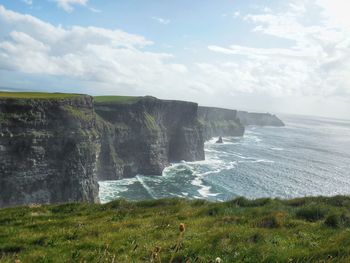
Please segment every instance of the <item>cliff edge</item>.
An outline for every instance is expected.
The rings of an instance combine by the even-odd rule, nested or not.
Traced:
[[[198,117],[203,127],[203,137],[207,140],[213,137],[226,136],[243,136],[245,131],[244,127],[241,123],[237,116],[237,111],[235,110],[225,109],[221,108],[209,107],[200,106],[198,112]]]
[[[19,205],[35,203],[55,203],[81,201],[98,202],[98,184],[95,176],[96,158],[98,151],[98,135],[95,128],[96,124],[92,97],[83,95],[64,94],[28,93],[0,93],[0,207],[14,205]]]
[[[240,120],[241,123],[245,126],[251,125],[262,126],[272,126],[281,127],[285,126],[285,125],[282,120],[281,120],[275,115],[268,113],[254,113],[243,111],[238,111],[237,115]]]
[[[197,118],[197,113],[198,105],[195,103],[182,101],[162,100],[151,97],[127,97],[109,96],[107,97],[95,97],[95,110],[98,116],[98,128],[101,135],[101,152],[98,162],[99,163],[97,172],[99,180],[112,180],[135,176],[136,174],[151,175],[161,175],[163,170],[169,163],[183,160],[188,161],[204,160],[204,145],[201,128]]]

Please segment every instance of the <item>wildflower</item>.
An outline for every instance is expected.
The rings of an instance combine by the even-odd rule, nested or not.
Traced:
[[[180,244],[183,238],[183,237],[185,230],[185,225],[186,224],[182,223],[179,225],[179,229],[180,233],[178,237],[174,252],[172,255],[171,260],[170,258],[170,263],[172,263],[175,256],[175,254],[180,248]]]
[[[161,248],[157,246],[156,246],[153,251],[151,257],[151,262],[161,262],[161,259],[160,254]]]
[[[223,262],[221,258],[219,257],[218,257],[215,259],[215,263],[222,263]]]
[[[185,226],[182,222],[179,226],[179,228],[180,232],[184,232],[185,230]]]

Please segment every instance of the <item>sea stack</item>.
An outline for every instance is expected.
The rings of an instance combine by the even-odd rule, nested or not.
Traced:
[[[202,125],[203,129],[203,136],[205,140],[209,140],[214,137],[223,136],[243,136],[245,129],[241,123],[237,115],[237,111],[228,109],[210,107],[206,107],[200,106],[198,109],[198,116],[199,120]]]
[[[216,143],[221,144],[223,143],[223,140],[221,136],[220,136],[216,142]]]

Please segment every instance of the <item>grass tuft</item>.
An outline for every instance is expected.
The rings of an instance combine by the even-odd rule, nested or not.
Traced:
[[[297,217],[307,220],[311,222],[317,221],[323,219],[325,216],[327,212],[327,208],[324,207],[324,205],[317,205],[315,204],[310,206],[301,208],[296,212]]]
[[[98,104],[131,104],[135,103],[141,99],[143,97],[129,96],[95,96],[94,99],[95,103]]]

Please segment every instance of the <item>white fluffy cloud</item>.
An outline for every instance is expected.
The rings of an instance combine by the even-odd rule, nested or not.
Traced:
[[[257,14],[248,14],[242,19],[254,25],[253,32],[289,41],[290,44],[283,44],[283,46],[271,48],[260,48],[235,45],[224,47],[217,45],[208,46],[209,50],[227,55],[231,55],[237,57],[232,59],[228,68],[224,63],[216,66],[218,71],[235,73],[236,69],[244,73],[245,78],[238,81],[243,86],[266,91],[276,96],[284,96],[288,95],[299,96],[350,96],[350,43],[349,16],[343,11],[344,6],[340,5],[340,1],[320,0],[316,2],[295,0],[286,5],[283,12],[275,13],[262,11]],[[316,8],[322,8],[321,17],[317,20],[317,24],[306,23],[305,19],[312,16],[311,11]],[[240,55],[244,59],[237,59]]]
[[[0,5],[0,25],[8,29],[8,34],[0,43],[0,69],[33,74],[43,74],[76,78],[81,80],[102,83],[112,86],[125,85],[135,88],[142,87],[151,91],[187,72],[187,68],[183,65],[168,62],[173,58],[171,54],[148,52],[143,49],[153,43],[141,36],[131,34],[118,30],[111,30],[95,27],[84,27],[74,26],[70,28],[57,27],[29,15],[24,15],[10,11]]]
[[[349,29],[350,27],[350,19],[349,15],[350,5],[350,1],[338,0],[316,0],[316,4],[324,9],[322,11],[324,16],[327,20],[328,24],[333,25],[331,26],[337,27],[341,26],[341,27]]]
[[[32,5],[33,3],[33,1],[31,0],[23,0],[21,1],[28,5]]]
[[[88,2],[88,0],[55,0],[55,2],[57,2],[58,7],[62,8],[65,11],[70,13],[71,12],[74,10],[74,5],[86,6]]]
[[[170,23],[171,21],[169,19],[165,19],[160,17],[152,17],[152,19],[161,24],[166,25]]]
[[[189,62],[185,65],[177,62],[173,54],[150,51],[156,49],[153,42],[139,35],[132,34],[119,30],[113,30],[97,27],[84,27],[78,26],[66,27],[56,26],[29,15],[11,11],[0,5],[0,78],[6,81],[6,72],[14,72],[22,82],[32,76],[39,76],[37,82],[44,78],[59,77],[63,86],[70,81],[74,81],[87,92],[102,94],[149,94],[164,98],[187,99],[214,106],[250,108],[274,111],[278,110],[303,113],[323,114],[326,107],[339,107],[338,116],[347,116],[349,111],[350,85],[350,22],[347,14],[339,4],[343,0],[295,0],[284,3],[277,13],[274,8],[263,7],[255,14],[241,14],[235,18],[253,26],[250,34],[258,36],[259,42],[244,46],[234,43],[228,46],[223,46],[218,43],[209,45],[207,52],[215,56],[203,56],[200,61]],[[60,1],[70,11],[74,2],[86,5],[88,1]],[[264,47],[264,37],[275,38],[274,46]],[[297,109],[292,108],[299,100],[300,104]],[[312,110],[307,109],[312,102],[314,106]],[[322,100],[322,106],[317,105]]]

